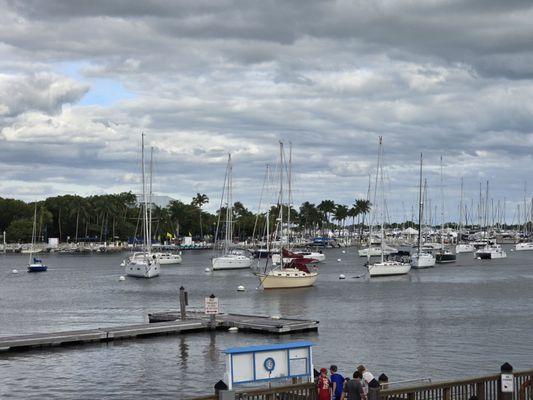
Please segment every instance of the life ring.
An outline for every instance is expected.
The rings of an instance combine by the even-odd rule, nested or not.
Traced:
[[[527,387],[530,386],[531,386],[531,381],[532,380],[528,379],[521,384],[519,392],[519,400],[525,400],[525,392]]]

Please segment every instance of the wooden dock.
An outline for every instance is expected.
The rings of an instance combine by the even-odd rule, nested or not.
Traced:
[[[319,322],[315,320],[307,320],[262,316],[228,313],[230,314],[218,314],[215,318],[217,329],[227,329],[236,326],[239,330],[246,331],[264,333],[282,334],[309,331],[317,331]],[[147,314],[151,323],[174,321],[180,320],[180,313],[177,311],[162,312]],[[187,311],[187,320],[194,320],[209,321],[209,317],[201,312]]]
[[[215,316],[215,327],[211,327],[210,317],[198,312],[187,312],[187,319],[181,320],[177,312],[170,311],[166,312],[149,314],[150,323],[91,329],[48,333],[40,333],[27,335],[4,337],[0,337],[0,351],[18,351],[36,347],[62,346],[94,342],[106,342],[159,335],[180,334],[192,332],[205,331],[211,329],[226,330],[232,327],[236,327],[240,330],[258,332],[270,334],[280,334],[307,331],[316,331],[318,327],[318,321],[313,321],[234,314],[222,314]]]

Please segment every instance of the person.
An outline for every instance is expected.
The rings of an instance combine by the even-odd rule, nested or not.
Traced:
[[[336,400],[340,400],[341,395],[343,390],[343,387],[344,377],[336,372],[338,370],[336,365],[331,365],[330,368],[330,379],[332,386],[333,399]]]
[[[353,374],[353,379],[349,380],[345,382],[342,394],[340,400],[345,400],[346,398],[349,400],[366,400],[366,397],[364,393],[363,388],[361,381],[361,375],[359,371],[355,371]]]
[[[327,369],[325,368],[321,368],[319,377],[317,383],[318,396],[318,400],[331,400],[331,385],[329,380],[327,376]]]
[[[368,399],[369,400],[378,400],[379,394],[380,383],[376,380],[371,372],[367,371],[364,365],[358,365],[357,370],[361,375]]]

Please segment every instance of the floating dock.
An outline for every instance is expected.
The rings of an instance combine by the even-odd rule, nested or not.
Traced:
[[[219,314],[215,316],[216,328],[228,329],[236,326],[239,330],[246,331],[264,333],[283,334],[310,331],[317,331],[319,322],[315,320],[306,320],[275,317],[235,314],[230,313],[228,314]],[[149,320],[152,323],[175,321],[180,320],[180,314],[176,311],[168,311],[148,314]],[[209,316],[201,312],[187,311],[187,320],[197,320],[209,322]]]
[[[82,330],[35,334],[5,337],[0,337],[0,351],[18,351],[36,347],[62,346],[95,342],[107,342],[111,341],[146,337],[160,335],[181,334],[185,333],[221,329],[227,330],[232,327],[236,327],[240,330],[245,331],[259,332],[269,334],[280,334],[307,331],[316,331],[318,327],[318,321],[314,321],[235,314],[220,314],[216,316],[213,326],[209,316],[199,312],[187,312],[187,319],[179,319],[179,312],[169,311],[149,314],[150,323]]]

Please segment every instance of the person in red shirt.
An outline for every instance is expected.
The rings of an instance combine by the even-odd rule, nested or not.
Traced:
[[[321,368],[320,373],[320,377],[319,377],[317,382],[318,394],[318,400],[331,400],[331,383],[328,378],[327,375],[327,369],[325,368]]]

